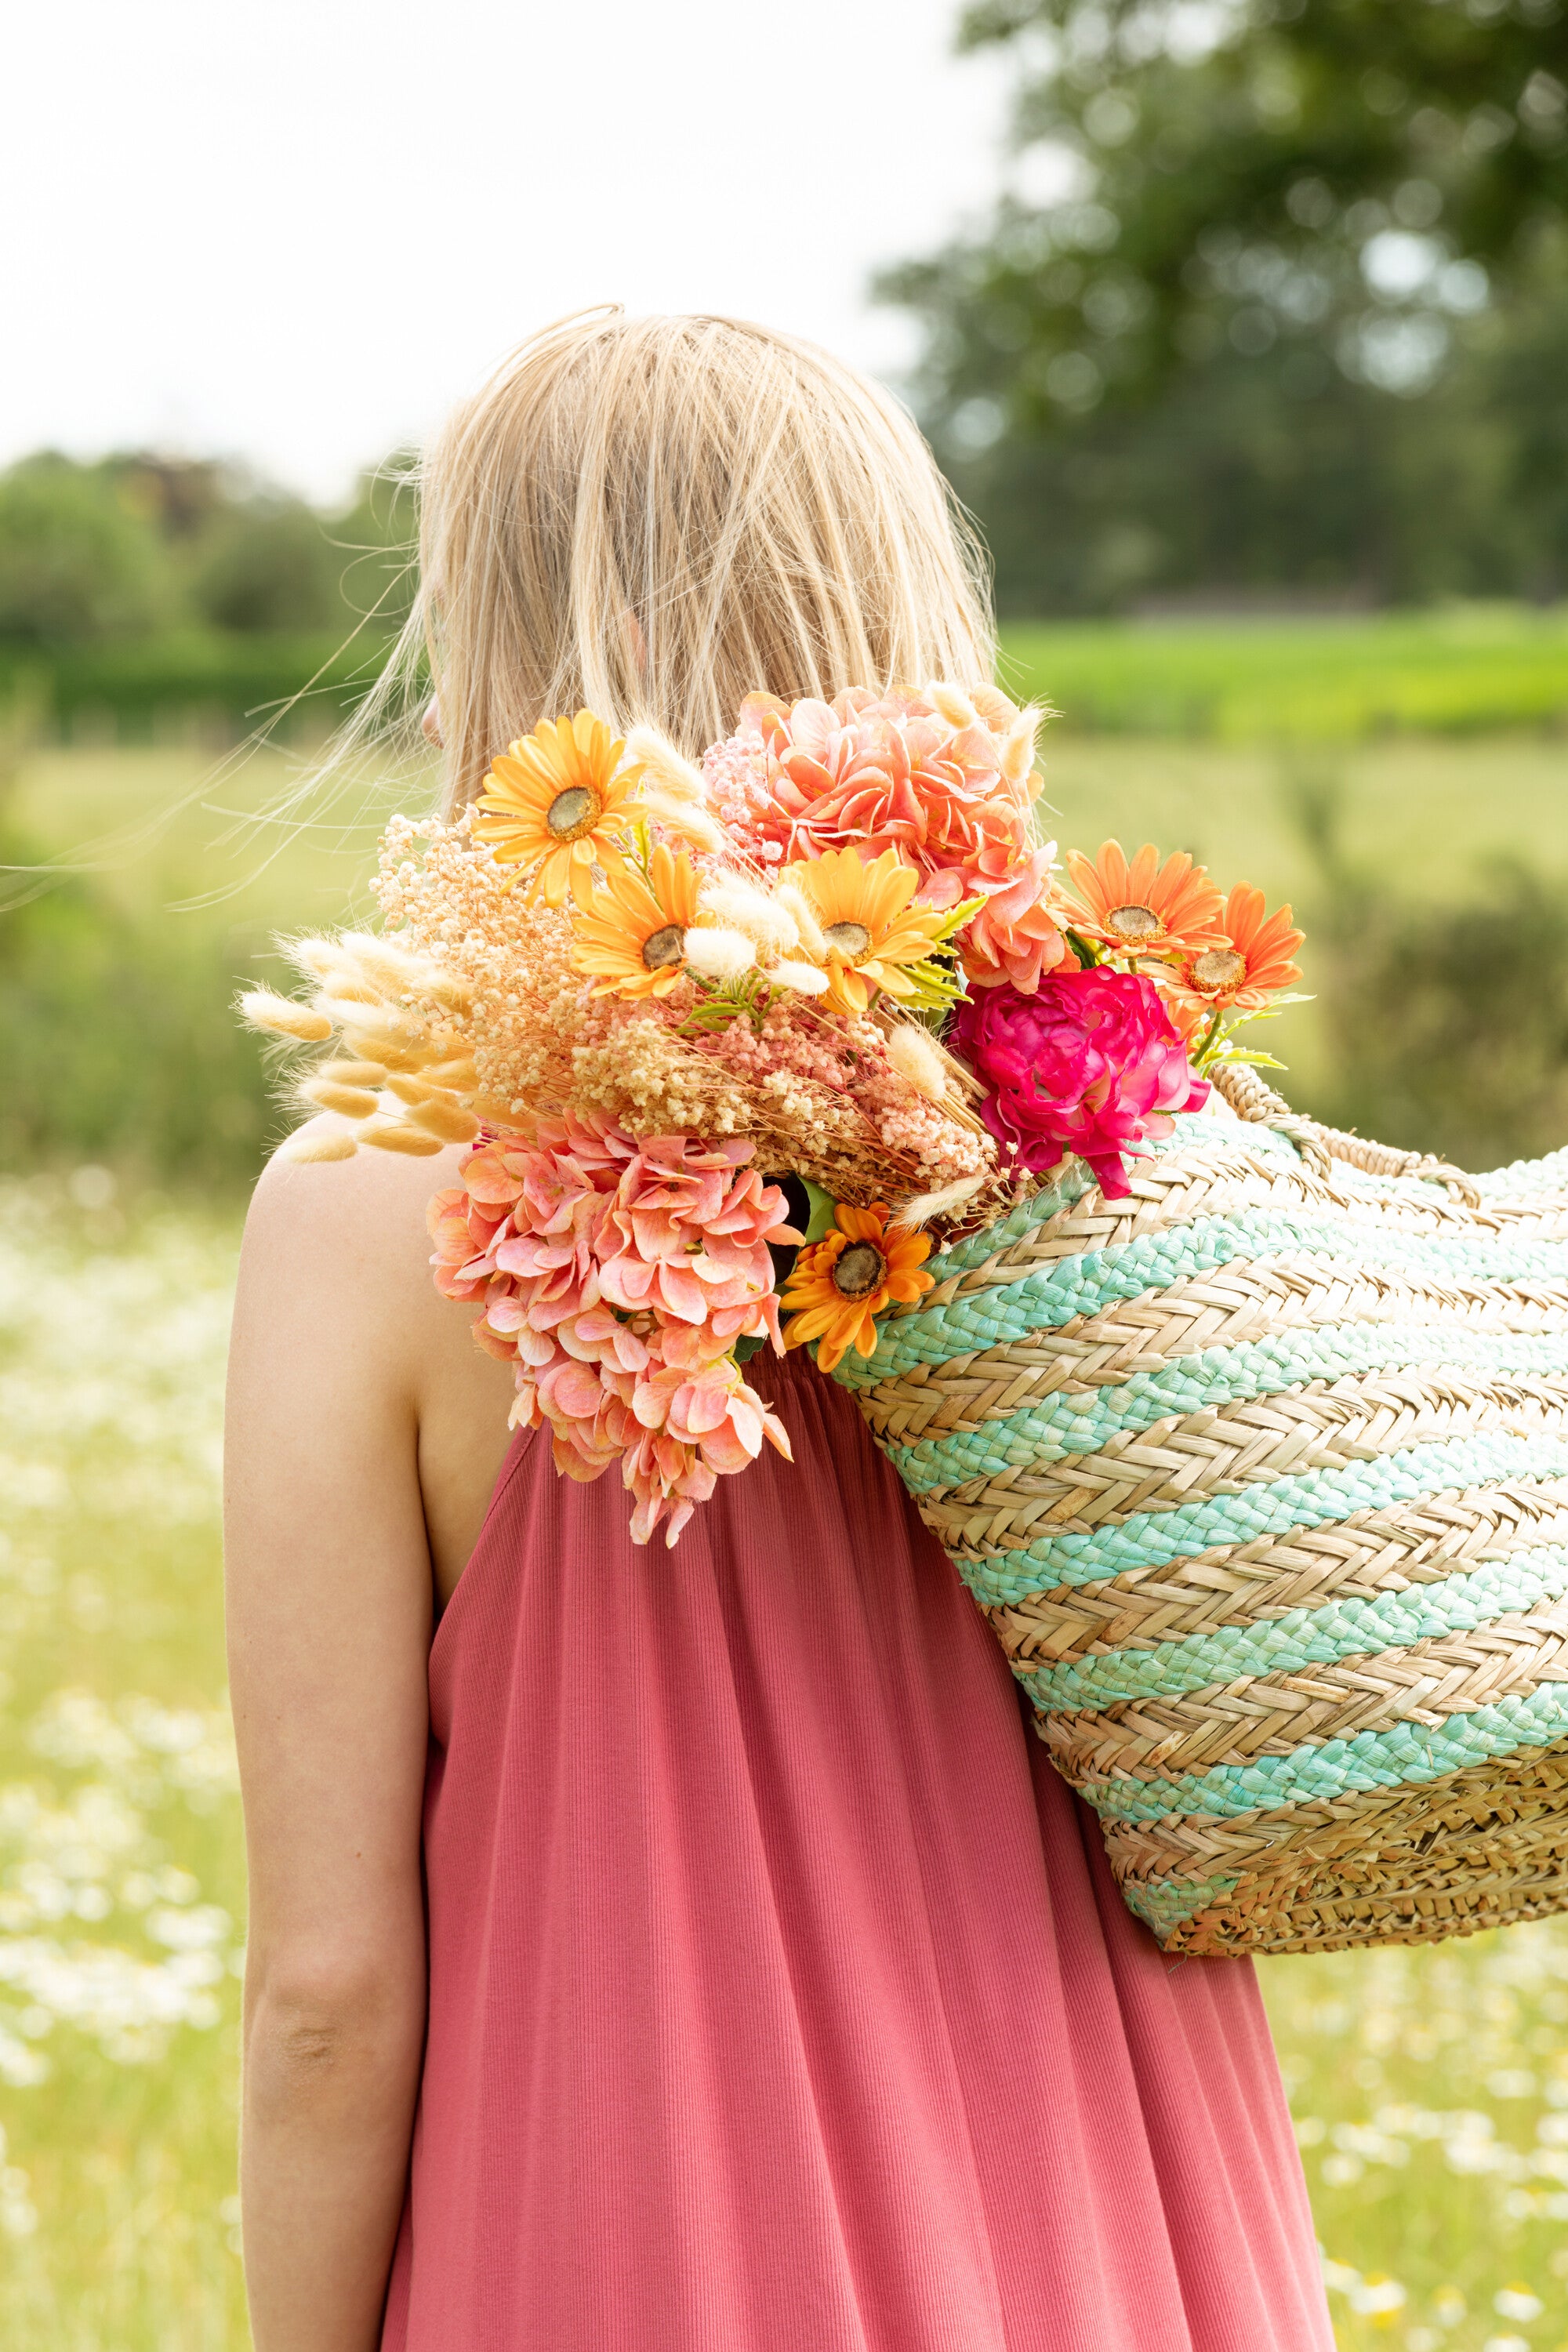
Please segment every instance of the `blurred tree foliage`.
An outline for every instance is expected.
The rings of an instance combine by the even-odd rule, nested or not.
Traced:
[[[1164,590],[1298,588],[1370,603],[1448,593],[1556,594],[1568,588],[1568,6],[1563,0],[977,0],[962,20],[963,46],[1004,45],[1018,62],[1013,180],[984,235],[888,274],[880,295],[916,312],[927,332],[916,394],[940,454],[991,539],[1005,610],[1100,609]]]
[[[412,595],[411,544],[415,525],[405,463],[397,460],[364,477],[348,511],[324,517],[302,500],[220,463],[133,453],[85,464],[47,451],[21,460],[0,477],[0,655],[58,657],[191,635],[344,637],[366,617],[378,636],[391,634],[405,616]]]
[[[147,636],[171,622],[179,611],[181,597],[161,537],[153,523],[103,478],[100,469],[85,467],[49,452],[16,463],[0,478],[0,642],[45,655],[69,648]]]
[[[1344,790],[1332,774],[1298,779],[1292,793],[1296,824],[1321,886],[1318,902],[1308,915],[1331,1081],[1302,1106],[1334,1125],[1405,1148],[1434,1152],[1462,1168],[1485,1169],[1557,1150],[1568,1137],[1568,897],[1516,861],[1494,860],[1473,896],[1460,905],[1414,900],[1391,894],[1383,877],[1347,856],[1342,840]]]

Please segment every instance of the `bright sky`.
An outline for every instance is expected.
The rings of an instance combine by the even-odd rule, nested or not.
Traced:
[[[953,0],[56,0],[11,14],[5,51],[11,98],[1,163],[11,358],[0,375],[0,462],[44,443],[88,455],[134,444],[240,455],[320,498],[341,494],[360,464],[421,433],[531,327],[605,298],[632,308],[728,310],[806,334],[874,370],[895,374],[914,349],[910,321],[866,303],[867,278],[880,263],[925,250],[984,205],[1001,178],[1005,79],[1000,60],[952,58]]]

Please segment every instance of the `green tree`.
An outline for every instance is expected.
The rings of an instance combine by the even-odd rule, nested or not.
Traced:
[[[1562,519],[1520,509],[1519,472],[1552,458],[1568,429],[1548,360],[1565,341],[1559,252],[1568,199],[1568,18],[1557,0],[983,0],[963,18],[961,43],[1010,47],[1019,62],[1014,131],[1020,183],[1002,197],[986,235],[889,274],[880,292],[920,314],[929,331],[917,392],[940,449],[994,536],[1002,592],[1014,603],[1107,604],[1141,588],[1191,580],[1340,585],[1372,596],[1510,584],[1521,570],[1548,582],[1562,567]],[[1043,163],[1055,184],[1029,202]]]
[[[180,596],[157,528],[106,466],[84,466],[46,451],[23,460],[0,476],[0,644],[45,654],[149,635],[179,615]]]

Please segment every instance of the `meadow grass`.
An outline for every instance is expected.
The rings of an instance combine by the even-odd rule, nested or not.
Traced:
[[[217,1509],[222,1363],[237,1239],[235,1220],[149,1200],[127,1219],[101,1170],[66,1189],[48,1180],[7,1183],[0,1196],[0,1618],[5,1635],[0,1707],[0,2344],[64,2352],[214,2352],[246,2341],[233,2195],[243,1865],[232,1741],[225,1706]]]
[[[1013,625],[1003,631],[1003,677],[1012,691],[1049,700],[1073,730],[1212,739],[1220,741],[1349,741],[1402,732],[1473,734],[1515,727],[1563,731],[1568,725],[1568,608],[1471,604],[1313,621],[1214,619]]]

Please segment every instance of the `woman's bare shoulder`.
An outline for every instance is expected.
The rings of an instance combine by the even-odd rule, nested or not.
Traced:
[[[437,1294],[430,1278],[426,1211],[432,1194],[456,1182],[462,1150],[457,1146],[424,1159],[367,1149],[346,1160],[306,1163],[276,1153],[258,1181],[247,1218],[241,1284],[256,1306],[292,1320],[329,1319],[387,1348],[393,1360],[419,1360],[434,1341],[468,1348],[468,1316]],[[323,1117],[321,1128],[341,1128],[342,1122]]]

